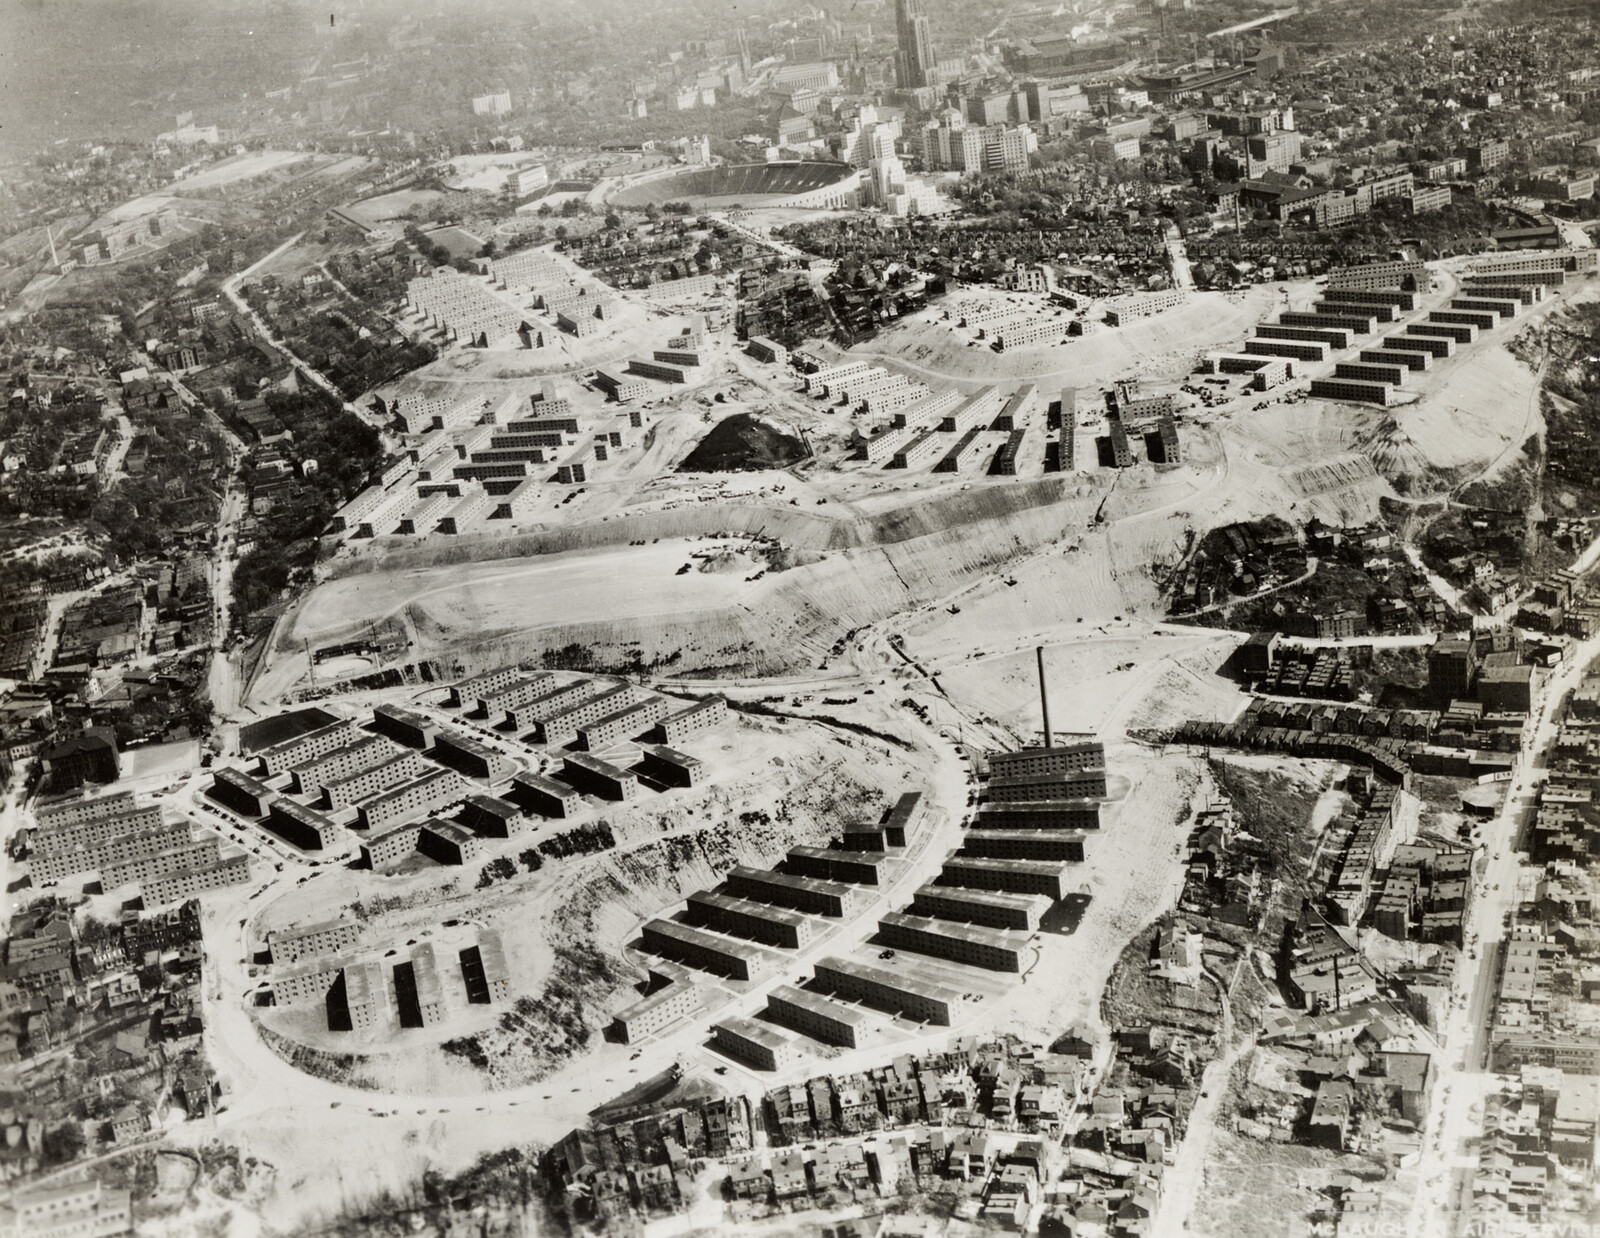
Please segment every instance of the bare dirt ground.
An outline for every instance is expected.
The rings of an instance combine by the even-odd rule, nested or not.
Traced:
[[[1190,372],[1202,351],[1234,347],[1272,309],[1278,297],[1277,286],[1263,285],[1241,293],[1196,293],[1187,304],[1119,328],[1092,323],[1082,336],[1063,343],[996,353],[983,341],[973,343],[975,332],[943,317],[942,306],[903,321],[873,340],[850,350],[851,355],[879,362],[919,378],[939,378],[969,384],[1025,380],[1040,382],[1042,387],[1099,387],[1119,377],[1169,380]],[[964,288],[957,299],[1006,306],[1029,316],[1043,313],[1040,296]]]

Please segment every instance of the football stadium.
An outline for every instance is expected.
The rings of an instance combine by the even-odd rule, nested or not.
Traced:
[[[639,208],[651,203],[686,202],[698,209],[721,208],[734,205],[826,208],[857,206],[861,172],[847,164],[828,161],[790,161],[687,169],[642,181],[618,190],[608,198],[613,205]]]

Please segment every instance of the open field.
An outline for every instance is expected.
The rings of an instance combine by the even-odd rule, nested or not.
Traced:
[[[351,628],[392,616],[407,607],[423,604],[430,621],[442,628],[489,632],[512,628],[533,628],[571,621],[576,615],[603,614],[614,620],[653,619],[699,608],[752,601],[767,589],[750,587],[734,574],[677,573],[693,546],[677,541],[659,545],[617,548],[598,553],[546,556],[519,564],[465,564],[422,573],[350,577],[324,587],[298,614],[292,631],[297,638],[324,642]]]
[[[339,162],[334,156],[299,151],[266,150],[235,156],[221,161],[172,185],[169,190],[175,194],[202,192],[288,168],[295,164],[304,163],[311,167],[319,167]]]
[[[393,219],[402,218],[415,209],[428,206],[442,199],[446,195],[436,190],[402,190],[348,204],[340,208],[341,212],[370,227]]]

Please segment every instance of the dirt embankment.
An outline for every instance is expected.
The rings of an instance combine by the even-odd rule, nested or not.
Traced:
[[[1076,535],[1092,519],[1093,497],[1080,498],[1061,480],[999,488],[983,488],[849,522],[825,522],[801,513],[735,507],[659,514],[681,529],[692,515],[706,531],[726,530],[741,524],[790,544],[795,533],[831,548],[819,560],[777,574],[757,598],[724,606],[614,618],[575,613],[570,621],[531,623],[485,610],[471,625],[460,622],[458,591],[446,590],[448,567],[415,572],[405,591],[417,599],[403,608],[422,658],[449,652],[468,665],[538,658],[549,652],[577,647],[597,666],[675,672],[718,670],[734,673],[767,674],[816,663],[845,632],[946,597],[1023,556]],[[657,535],[666,529],[642,517],[550,533],[547,548],[573,550],[587,537],[597,546]],[[420,566],[408,555],[385,566],[388,573]],[[511,539],[491,550],[513,549],[525,539]]]
[[[397,545],[334,563],[329,568],[329,580],[375,572],[394,572],[630,545],[636,541],[722,534],[762,535],[798,549],[824,552],[893,544],[1060,503],[1076,494],[1076,479],[1051,478],[1002,486],[988,486],[918,501],[874,515],[851,520],[819,515],[787,506],[726,502],[686,505],[668,510],[639,512],[511,537],[492,535]]]

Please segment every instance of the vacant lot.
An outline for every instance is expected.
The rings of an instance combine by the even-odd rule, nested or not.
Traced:
[[[446,631],[483,633],[500,630],[531,628],[589,618],[634,619],[671,614],[740,601],[759,590],[733,574],[675,573],[689,559],[687,543],[612,548],[580,555],[554,555],[481,564],[465,564],[412,572],[351,577],[322,585],[310,595],[293,623],[294,641],[321,639],[407,610]]]
[[[350,204],[340,208],[343,213],[370,227],[386,221],[404,217],[413,210],[426,207],[442,199],[445,195],[437,190],[407,190],[378,196]]]

